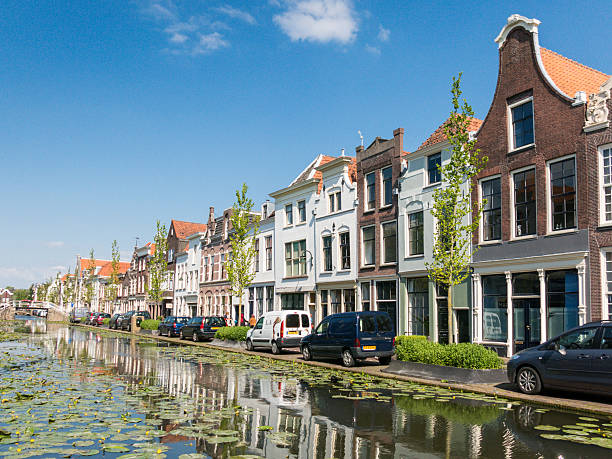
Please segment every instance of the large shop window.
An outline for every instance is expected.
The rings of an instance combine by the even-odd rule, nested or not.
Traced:
[[[355,311],[355,290],[351,289],[345,289],[343,290],[343,294],[344,308],[345,312],[351,312]]]
[[[548,336],[553,337],[561,333],[578,325],[578,276],[576,270],[567,270],[565,271],[555,271],[546,273],[547,293],[548,319]]]
[[[507,339],[507,321],[508,317],[507,300],[507,287],[505,275],[482,276],[483,302],[483,314],[482,318],[483,324],[483,341],[505,342]]]
[[[387,312],[390,316],[395,328],[396,320],[396,281],[377,281],[376,286],[377,310]]]
[[[497,240],[501,239],[501,181],[499,177],[481,182],[483,205],[483,239],[486,241]]]
[[[287,294],[281,294],[281,308],[284,310],[304,310],[304,293],[289,293]]]
[[[560,161],[550,164],[551,190],[552,212],[552,230],[562,230],[576,227],[576,188],[575,165],[574,157],[566,160]]]
[[[336,314],[341,312],[341,308],[342,290],[330,290],[330,294],[331,312],[332,314]]]
[[[514,174],[514,195],[515,229],[515,237],[519,237],[527,235],[531,235],[536,233],[536,196],[535,169],[525,170]]]
[[[409,331],[411,335],[429,336],[429,286],[428,278],[414,278],[412,279],[407,279],[407,286],[409,306],[410,310],[409,317]]]

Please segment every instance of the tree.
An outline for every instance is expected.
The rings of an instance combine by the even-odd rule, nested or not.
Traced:
[[[91,308],[91,303],[94,297],[94,285],[96,262],[93,247],[90,251],[90,258],[88,262],[88,267],[85,271],[87,277],[86,281],[85,294],[85,301]]]
[[[112,244],[111,252],[111,272],[109,280],[107,290],[106,288],[107,296],[106,294],[108,300],[114,303],[117,298],[118,287],[119,283],[119,271],[120,253],[118,247],[117,241],[115,239]]]
[[[255,252],[255,239],[259,230],[259,216],[252,212],[254,205],[253,201],[247,197],[248,186],[243,182],[242,189],[236,191],[236,200],[233,206],[230,221],[232,227],[232,231],[230,235],[231,257],[225,261],[231,294],[239,297],[239,303],[238,322],[242,316],[242,299],[244,291],[253,281],[255,274],[253,267]]]
[[[155,249],[152,257],[149,263],[149,284],[147,287],[147,293],[150,299],[158,306],[162,302],[165,284],[167,279],[167,265],[166,256],[167,250],[166,227],[157,220],[156,225],[156,233],[154,237]]]
[[[449,162],[439,168],[442,177],[443,185],[435,190],[433,196],[434,203],[432,213],[437,223],[435,230],[432,262],[426,264],[429,277],[432,281],[447,287],[448,309],[448,328],[449,344],[453,341],[453,327],[452,298],[454,286],[463,282],[470,274],[469,266],[472,255],[472,236],[480,223],[482,210],[480,204],[471,202],[471,195],[474,177],[483,169],[489,159],[485,156],[480,156],[479,151],[476,147],[476,139],[470,137],[469,126],[474,114],[472,108],[465,100],[459,101],[462,93],[460,88],[461,72],[458,78],[453,77],[452,91],[452,111],[444,127],[445,134],[451,146],[451,156]]]

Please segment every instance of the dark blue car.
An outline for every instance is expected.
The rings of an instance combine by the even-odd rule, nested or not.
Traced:
[[[365,311],[361,312],[350,312],[335,314],[325,317],[312,333],[301,340],[300,347],[304,361],[314,358],[335,359],[341,358],[344,366],[349,367],[354,366],[356,361],[372,357],[378,358],[379,362],[384,365],[389,363],[394,353],[395,335],[393,325],[389,313],[378,311]]]
[[[189,321],[189,317],[173,316],[169,316],[164,319],[158,326],[159,335],[161,336],[165,335],[169,337],[174,336],[179,336],[181,328]]]

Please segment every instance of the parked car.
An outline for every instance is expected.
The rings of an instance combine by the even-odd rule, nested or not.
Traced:
[[[151,319],[150,313],[147,311],[129,311],[121,316],[117,321],[117,327],[122,330],[126,330],[131,331],[131,320],[132,316],[137,316],[137,324],[140,324],[141,321]]]
[[[93,324],[94,325],[100,326],[104,324],[103,323],[104,319],[109,318],[110,320],[111,315],[107,313],[98,313]]]
[[[92,321],[94,317],[95,317],[97,313],[95,312],[89,312],[86,317],[85,321],[85,325],[92,325]]]
[[[304,360],[310,360],[314,358],[341,358],[344,366],[351,367],[355,365],[356,361],[372,357],[378,358],[379,362],[384,365],[389,364],[394,353],[395,339],[393,324],[388,313],[380,311],[364,311],[362,312],[348,312],[336,314],[325,317],[312,333],[301,340],[300,348]]]
[[[165,335],[169,337],[174,336],[179,336],[180,331],[183,326],[189,321],[190,317],[178,316],[170,316],[161,321],[158,327],[159,335],[161,336]]]
[[[612,321],[600,321],[585,324],[575,328],[537,346],[523,350],[512,356],[507,365],[507,374],[510,382],[517,385],[520,391],[527,394],[536,394],[545,389],[558,389],[612,395],[612,325]]]
[[[109,329],[117,329],[117,321],[121,314],[117,313],[115,313],[110,319],[109,323],[108,325]]]
[[[285,310],[283,311],[274,311],[268,312],[258,319],[254,327],[247,331],[246,346],[249,351],[259,347],[270,349],[273,354],[280,354],[284,348],[299,348],[301,339],[311,333],[312,329],[312,323],[310,315],[305,310]]]
[[[191,339],[196,342],[202,340],[208,340],[212,339],[219,328],[227,326],[224,317],[218,316],[210,316],[206,317],[200,316],[196,316],[188,321],[181,329],[179,333],[181,339]]]

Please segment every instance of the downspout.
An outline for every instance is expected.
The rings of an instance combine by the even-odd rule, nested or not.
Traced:
[[[316,316],[318,308],[317,307],[317,294],[318,290],[317,275],[317,271],[315,259],[314,253],[315,255],[317,252],[317,245],[316,222],[316,217],[317,213],[316,210],[316,206],[312,209],[313,221],[313,249],[314,249],[312,257],[312,261],[314,268],[314,282],[315,304],[315,318],[310,317],[312,321],[316,321]]]

